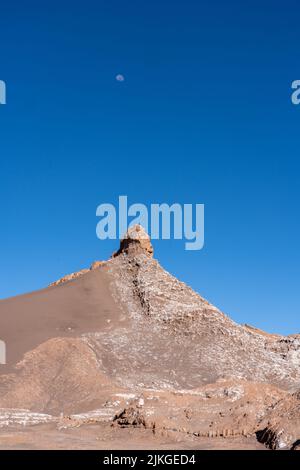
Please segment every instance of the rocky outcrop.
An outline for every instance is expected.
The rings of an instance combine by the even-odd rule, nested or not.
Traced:
[[[296,450],[300,443],[300,391],[292,394],[287,394],[272,407],[268,413],[267,412],[259,424],[260,428],[257,433],[258,440],[263,443],[268,447],[272,449],[287,449]]]
[[[49,287],[57,286],[73,280],[78,278],[85,274],[86,274],[90,271],[92,271],[100,268],[103,266],[105,266],[106,262],[104,261],[94,261],[91,265],[89,269],[86,268],[76,272],[66,275],[50,284]]]
[[[117,424],[121,427],[147,427],[145,418],[140,409],[132,406],[123,410],[114,417],[113,424]]]
[[[154,430],[157,434],[166,431],[171,431],[199,437],[207,437],[211,438],[220,437],[225,438],[243,436],[247,437],[255,434],[259,417],[265,416],[269,409],[285,396],[285,392],[271,386],[257,383],[249,383],[245,381],[237,381],[229,380],[207,385],[193,390],[164,390],[144,390],[141,395],[132,400],[127,407],[116,415],[113,422],[115,426],[126,427],[141,427]]]
[[[151,356],[159,357],[161,369],[172,371],[167,380],[170,386],[195,387],[222,377],[242,378],[253,381],[269,383],[291,390],[300,383],[300,345],[298,339],[283,337],[279,335],[268,335],[254,329],[237,324],[204,298],[163,269],[158,262],[143,251],[129,253],[122,251],[108,263],[112,281],[113,294],[117,302],[135,326],[132,331],[127,333],[118,346],[130,359],[126,372],[126,380],[132,383],[137,379],[137,371],[130,369],[130,364],[142,361],[146,364],[151,363]],[[139,380],[150,385],[153,380],[153,375],[147,373],[148,368],[144,367],[138,372]],[[106,349],[114,356],[116,339],[106,337]]]
[[[133,225],[135,226],[130,227],[121,241],[119,250],[113,254],[113,257],[119,256],[120,254],[125,253],[131,256],[135,256],[142,253],[150,257],[154,256],[153,255],[153,249],[149,235],[147,233],[142,226],[138,225]]]
[[[88,269],[81,269],[83,270],[66,275],[65,276],[50,284],[49,287],[57,286],[64,283],[75,279],[81,276],[89,271]]]
[[[95,263],[94,261],[90,267],[90,270],[94,270],[99,268],[105,265],[105,261],[95,261]]]
[[[44,343],[32,351],[27,353],[24,358],[17,366],[14,373],[4,376],[0,376],[0,408],[7,409],[25,408],[32,411],[57,415],[61,413],[79,412],[95,408],[104,402],[106,397],[112,392],[121,389],[114,386],[110,379],[102,373],[96,356],[83,339],[77,338],[55,338]]]

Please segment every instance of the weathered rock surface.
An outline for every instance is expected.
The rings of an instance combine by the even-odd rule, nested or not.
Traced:
[[[140,433],[149,431],[159,439],[165,436],[176,442],[180,439],[193,440],[195,447],[204,439],[214,438],[215,446],[220,448],[220,438],[235,439],[239,448],[246,438],[257,438],[271,448],[297,448],[299,439],[300,335],[285,337],[269,334],[248,325],[238,325],[217,308],[163,269],[153,257],[153,250],[149,236],[139,225],[129,229],[118,250],[110,260],[94,262],[91,267],[65,277],[39,292],[0,301],[0,327],[8,348],[8,366],[0,366],[0,424],[33,423],[57,422],[57,431],[87,424],[108,422],[125,433],[136,428]]]
[[[112,255],[115,257],[123,253],[124,253],[130,256],[134,256],[142,253],[145,255],[152,257],[153,255],[153,249],[149,235],[146,232],[143,227],[139,225],[135,225],[130,227],[121,241],[119,250]]]
[[[84,269],[70,274],[69,274],[54,282],[50,284],[50,288],[52,286],[56,286],[64,283],[77,278],[84,274],[88,273],[88,269]]]
[[[300,446],[300,391],[292,394],[287,394],[272,407],[269,412],[264,417],[259,424],[259,430],[257,434],[259,441],[264,443],[272,449],[284,449],[299,450]]]

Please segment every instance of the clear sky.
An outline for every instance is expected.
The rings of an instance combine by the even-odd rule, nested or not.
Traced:
[[[155,255],[167,270],[186,282],[238,322],[249,323],[268,330],[287,334],[300,332],[299,302],[300,260],[299,184],[300,164],[300,107],[291,104],[291,82],[300,78],[300,7],[298,1],[202,1],[198,0],[104,1],[12,1],[1,1],[0,28],[0,78],[7,83],[7,104],[0,107],[0,193],[1,199],[0,262],[0,299],[38,289],[67,273],[86,267],[94,260],[107,258],[117,247],[117,241],[99,241],[96,237],[96,207],[103,202],[117,203],[118,195],[128,195],[129,203],[205,203],[205,248],[201,251],[184,251],[184,241],[154,241]],[[116,74],[124,74],[125,81],[115,81]]]

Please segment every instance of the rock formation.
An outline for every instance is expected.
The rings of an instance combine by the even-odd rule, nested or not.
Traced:
[[[138,225],[133,225],[135,226],[130,227],[121,241],[119,250],[112,255],[115,257],[123,253],[124,253],[130,256],[135,256],[141,253],[151,257],[153,256],[153,249],[150,238],[142,226]]]
[[[8,350],[8,365],[0,367],[0,426],[14,426],[25,421],[29,423],[52,427],[53,439],[64,429],[96,423],[101,427],[113,425],[111,429],[106,427],[106,447],[110,447],[121,431],[125,437],[129,428],[135,429],[140,437],[149,432],[154,438],[153,447],[159,446],[166,437],[175,444],[180,439],[192,448],[204,447],[207,440],[216,448],[224,447],[224,438],[233,448],[249,446],[253,448],[261,442],[272,448],[299,448],[300,335],[285,337],[269,334],[250,326],[237,324],[193,290],[164,270],[154,258],[150,238],[141,226],[130,227],[118,250],[109,261],[95,261],[91,267],[64,277],[46,289],[0,302],[0,328]]]

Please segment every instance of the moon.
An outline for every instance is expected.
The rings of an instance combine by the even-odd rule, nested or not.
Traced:
[[[115,78],[117,81],[121,82],[125,81],[125,79],[124,75],[120,74],[117,74]]]

